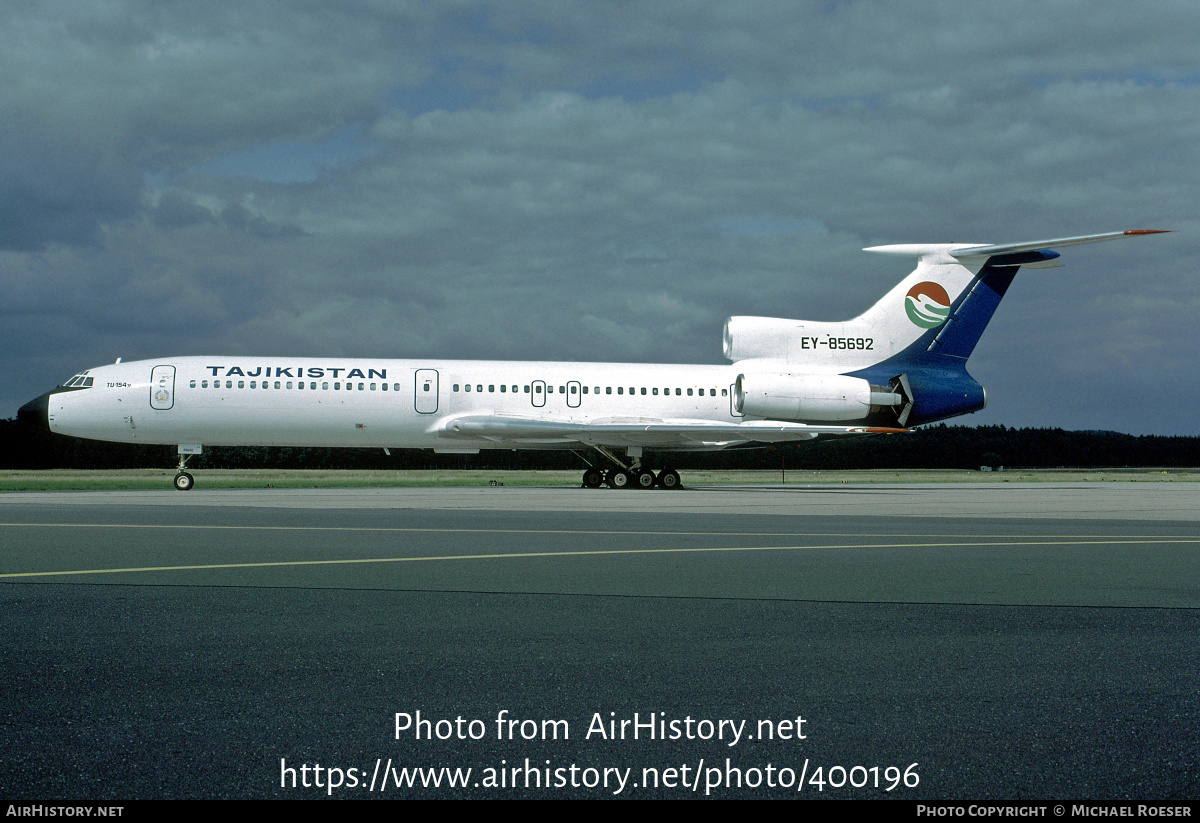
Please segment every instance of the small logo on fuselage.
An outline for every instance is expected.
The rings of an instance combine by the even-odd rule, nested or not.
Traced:
[[[905,300],[905,308],[908,318],[917,326],[926,329],[932,329],[942,324],[948,317],[951,301],[945,289],[935,282],[926,281],[914,285],[907,294]]]

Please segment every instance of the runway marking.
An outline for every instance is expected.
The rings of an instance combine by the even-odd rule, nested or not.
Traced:
[[[396,563],[441,561],[481,560],[650,554],[716,553],[766,551],[800,551],[832,549],[947,548],[967,548],[979,546],[1079,546],[1161,544],[1200,544],[1200,538],[1167,538],[1150,540],[1132,539],[1033,541],[1021,542],[978,541],[970,542],[863,544],[739,547],[704,547],[645,549],[618,549],[419,556],[380,558],[354,558],[322,560],[270,561],[235,563],[29,572],[0,573],[0,579],[88,575],[229,569]]]
[[[75,523],[0,523],[0,527],[65,528],[94,528],[259,531],[372,532],[386,533],[507,534],[587,535],[711,536],[746,537],[896,537],[894,532],[883,534],[870,533],[806,532],[726,532],[704,531],[548,529],[439,528],[429,527],[377,527],[353,526],[337,527],[258,525]],[[977,537],[1013,539],[1050,538],[1059,535],[1031,534],[982,534]],[[1197,541],[1200,537],[1182,536],[1126,535],[1131,539],[1165,540],[1182,538]],[[909,537],[959,537],[960,534],[908,532]],[[1076,538],[1106,538],[1112,535],[1075,535]]]

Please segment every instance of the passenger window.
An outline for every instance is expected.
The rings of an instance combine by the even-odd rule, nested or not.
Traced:
[[[225,384],[226,389],[231,389],[233,385],[231,380],[227,380]]]
[[[645,387],[642,387],[641,390],[641,395],[643,395],[643,396],[647,394],[647,391]]]
[[[688,387],[687,392],[687,396],[693,396],[693,389]]]
[[[249,388],[254,389],[258,388],[257,387],[257,381],[250,381]]]
[[[652,389],[652,393],[655,397],[656,396],[660,393],[659,392],[658,388],[654,388]],[[643,388],[643,393],[644,395],[645,391]]]
[[[293,386],[292,381],[287,381],[286,386],[287,389],[292,389]]]
[[[504,394],[507,390],[507,385],[503,384],[500,387],[500,392]]]
[[[546,390],[547,394],[551,394],[555,392],[553,386],[547,386]]]
[[[541,385],[535,385],[534,389],[536,394],[537,393],[541,393],[542,389]]]
[[[617,390],[618,395],[623,395],[624,393],[624,387],[618,387]]]
[[[516,385],[512,385],[512,392],[515,393],[517,392],[518,388],[518,386]]]
[[[570,394],[576,394],[577,392],[578,387],[574,385],[570,385]]]
[[[390,390],[388,384],[382,382],[381,386],[381,390],[386,391]]]
[[[201,384],[202,389],[203,388],[208,388],[208,382],[207,380],[203,380]]]
[[[281,386],[280,381],[274,381],[274,388],[279,390]]]
[[[608,395],[612,395],[612,387],[606,387],[604,392]]]
[[[374,391],[376,390],[376,384],[372,382],[369,386],[369,390]]]
[[[677,396],[681,396],[681,390],[680,388],[676,388],[675,391],[675,395]]]
[[[471,384],[466,384],[465,387],[465,391],[467,392],[471,392],[472,388]]]
[[[583,385],[582,389],[582,393],[584,394],[588,394],[589,392],[589,387]],[[572,392],[574,392],[574,389],[572,389]]]
[[[494,393],[495,389],[495,388],[494,384],[489,384],[488,389],[489,393]]]
[[[358,386],[358,390],[363,392],[364,388],[364,383],[359,383]],[[427,384],[425,390],[428,391],[428,386]]]
[[[721,389],[721,394],[723,397],[728,395],[728,390],[726,389]]]
[[[322,386],[322,390],[328,390],[329,388],[329,384],[327,381],[323,381],[321,385]]]
[[[245,387],[245,381],[239,380],[238,383],[238,388],[240,389],[244,389]]]
[[[530,386],[525,384],[524,389],[524,393],[530,393]]]
[[[482,384],[477,384],[476,387],[476,391],[478,392],[482,392],[483,388]],[[426,389],[427,391],[428,389],[428,384]]]
[[[194,379],[189,382],[189,387],[191,388],[195,388],[196,386],[196,382]]]

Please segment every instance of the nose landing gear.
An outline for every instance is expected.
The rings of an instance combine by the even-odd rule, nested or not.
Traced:
[[[173,484],[176,490],[181,491],[187,491],[192,489],[194,485],[194,479],[192,475],[186,471],[186,463],[191,456],[201,453],[202,447],[198,445],[182,445],[178,446],[179,462],[177,472],[173,480]]]

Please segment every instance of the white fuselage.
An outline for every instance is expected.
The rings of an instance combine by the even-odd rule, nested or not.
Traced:
[[[450,418],[466,415],[510,416],[565,423],[628,422],[682,418],[734,425],[744,419],[733,409],[731,387],[739,372],[735,366],[663,365],[607,363],[224,357],[184,357],[113,364],[88,370],[91,387],[53,394],[47,411],[52,432],[107,441],[153,444],[432,448],[449,452],[512,447],[493,438],[447,440],[437,432]],[[568,447],[579,440],[548,438],[542,443],[523,442],[523,448]]]
[[[917,268],[856,319],[835,323],[739,316],[726,321],[723,350],[732,365],[698,365],[485,361],[215,357],[186,357],[113,364],[89,370],[20,408],[19,419],[64,434],[105,441],[178,445],[181,456],[198,453],[202,446],[276,446],[429,448],[450,453],[486,449],[595,447],[611,460],[614,448],[636,459],[643,449],[710,450],[738,444],[794,442],[817,437],[891,432],[976,411],[986,404],[986,393],[966,370],[966,362],[1020,266],[1056,265],[1053,248],[1149,234],[1160,230],[1128,231],[1001,245],[931,244],[872,247],[869,251],[917,258]]]

